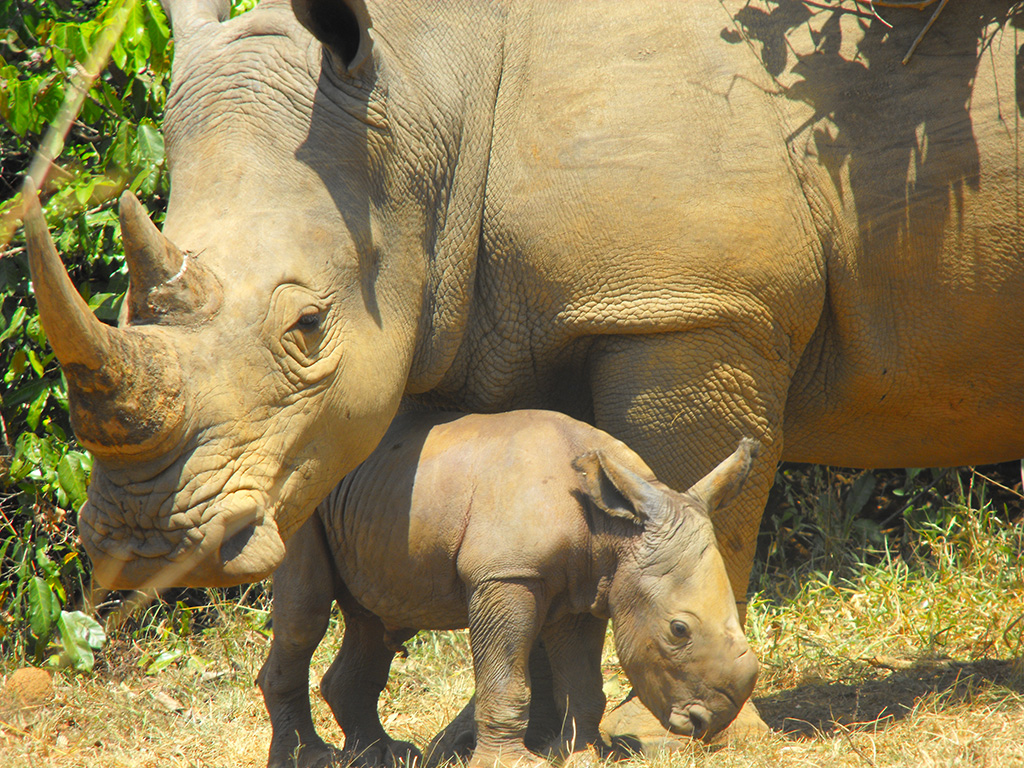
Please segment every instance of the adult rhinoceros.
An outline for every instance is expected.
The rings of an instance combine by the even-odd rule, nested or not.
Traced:
[[[227,0],[171,0],[176,52],[165,127],[173,187],[162,236],[130,197],[121,206],[132,279],[122,328],[102,327],[77,300],[36,212],[29,220],[33,274],[45,327],[68,377],[75,432],[97,458],[80,532],[102,582],[123,588],[152,584],[229,584],[264,577],[280,562],[286,541],[335,482],[373,449],[405,395],[467,411],[546,406],[588,420],[627,442],[669,483],[684,489],[727,455],[742,435],[760,439],[766,452],[740,498],[715,524],[737,598],[743,600],[762,506],[778,459],[866,466],[983,463],[1024,455],[1024,276],[1019,124],[1024,98],[1014,5],[980,0],[946,6],[906,67],[901,62],[928,15],[889,8],[883,25],[866,2],[749,4],[740,0],[536,0],[525,2],[302,0],[271,2],[227,22]]]

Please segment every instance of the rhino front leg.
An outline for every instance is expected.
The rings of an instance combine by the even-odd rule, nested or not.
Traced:
[[[393,642],[386,642],[385,628],[379,618],[367,612],[347,597],[341,601],[344,617],[345,629],[342,645],[333,663],[321,681],[321,690],[345,736],[344,765],[393,768],[403,763],[408,766],[422,759],[418,749],[410,743],[392,739],[383,728],[378,715],[378,700],[388,680],[391,663],[395,654]],[[413,636],[414,630],[390,634],[391,641],[401,643]]]
[[[477,743],[469,764],[470,768],[493,768],[497,766],[543,766],[545,762],[527,750],[524,741],[529,720],[530,700],[529,657],[540,630],[541,617],[547,610],[540,603],[540,585],[527,581],[486,581],[473,589],[469,603],[469,627],[476,686],[475,704]]]
[[[327,630],[334,595],[332,587],[333,580],[324,576],[334,572],[327,551],[319,518],[315,514],[288,542],[286,557],[274,575],[273,628],[274,632],[270,652],[257,678],[272,723],[272,737],[268,762],[269,768],[301,767],[311,768],[329,765],[336,750],[322,740],[316,732],[312,721],[309,696],[309,669],[312,655]]]
[[[608,621],[586,614],[575,614],[543,630],[543,637],[550,661],[554,685],[554,700],[562,711],[561,733],[548,748],[552,756],[563,757],[592,745],[601,745],[599,725],[606,704],[601,669],[601,655]]]

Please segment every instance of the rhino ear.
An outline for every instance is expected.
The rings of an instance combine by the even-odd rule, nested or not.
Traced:
[[[663,510],[664,493],[623,462],[614,452],[595,450],[577,457],[573,462],[573,466],[581,476],[585,492],[599,508],[611,516],[629,519],[639,524],[658,517]]]
[[[363,0],[292,0],[293,9],[299,22],[311,32],[330,53],[340,74],[354,74],[369,57],[371,38],[369,32],[371,25],[370,15]]]
[[[171,22],[176,46],[180,46],[194,33],[205,25],[218,23],[227,20],[230,15],[230,5],[229,0],[162,0],[163,7]]]
[[[736,451],[723,461],[707,475],[692,486],[686,493],[710,514],[717,509],[725,506],[737,497],[751,469],[754,460],[760,451],[760,444],[753,439],[743,438]]]

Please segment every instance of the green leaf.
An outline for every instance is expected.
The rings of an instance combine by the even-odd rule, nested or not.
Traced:
[[[43,410],[49,398],[50,393],[48,388],[42,390],[36,398],[32,402],[28,410],[26,417],[26,422],[31,430],[37,430]]]
[[[0,342],[9,338],[19,330],[26,317],[27,311],[24,306],[19,306],[12,315],[10,323],[6,327],[0,334]]]
[[[29,363],[38,377],[42,378],[44,375],[44,368],[42,363],[34,349],[27,349],[26,352]]]
[[[156,657],[149,665],[146,670],[146,675],[154,675],[164,670],[177,661],[184,653],[183,648],[173,648],[160,652]]]
[[[153,125],[143,123],[138,126],[137,137],[140,159],[150,165],[161,165],[164,161],[164,141],[161,132]]]
[[[25,333],[38,347],[45,348],[46,344],[46,338],[45,331],[38,315],[33,315],[25,325]]]
[[[50,588],[40,576],[33,576],[28,587],[29,621],[32,634],[35,638],[45,641],[49,636],[60,612],[60,604]]]
[[[76,452],[70,452],[59,461],[57,468],[57,477],[59,485],[66,495],[70,505],[76,512],[85,501],[88,478],[87,470],[83,467],[80,454]]]
[[[101,625],[94,619],[80,611],[69,612],[61,611],[58,623],[64,654],[73,668],[79,671],[87,672],[92,671],[95,663],[93,651],[101,649],[106,641],[106,635]]]

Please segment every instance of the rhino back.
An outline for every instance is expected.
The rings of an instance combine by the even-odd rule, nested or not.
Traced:
[[[571,461],[586,449],[625,447],[605,433],[559,414],[535,410],[493,415],[400,416],[375,452],[340,484],[319,509],[339,574],[356,600],[391,626],[440,629],[466,626],[467,590],[484,581],[510,579],[543,582],[547,595],[562,595],[557,604],[565,610],[586,610],[591,600],[584,583],[590,573],[590,523],[578,497],[579,483]]]
[[[496,106],[473,319],[461,351],[440,390],[467,400],[469,408],[548,407],[567,386],[565,348],[586,345],[598,335],[673,332],[726,323],[744,323],[760,348],[799,347],[810,335],[820,314],[824,293],[820,249],[807,207],[787,156],[784,134],[765,89],[772,84],[749,51],[716,44],[723,17],[718,4],[663,2],[546,2],[539,0],[511,8],[501,86]],[[768,307],[776,315],[774,325],[751,321]],[[579,416],[568,395],[557,407]],[[736,115],[742,115],[743,131],[736,131]]]
[[[1024,277],[1019,140],[1021,89],[1016,23],[1011,7],[1002,1],[947,5],[907,63],[903,60],[930,13],[892,10],[884,14],[891,28],[829,11],[808,15],[805,21],[765,18],[759,37],[781,36],[789,46],[774,59],[789,144],[807,187],[830,203],[832,248],[827,271],[828,308],[793,383],[786,413],[786,457],[794,460],[874,466],[930,466],[973,461],[993,461],[1024,454],[1024,438],[1017,427],[1024,416],[1024,371],[1019,354],[1008,354],[1024,333]]]
[[[889,9],[890,28],[868,15],[801,4],[586,2],[552,3],[539,0],[510,9],[503,74],[496,107],[476,299],[461,353],[435,395],[477,410],[551,404],[585,418],[572,396],[587,381],[583,361],[597,337],[620,333],[662,333],[712,327],[728,329],[795,378],[785,405],[785,459],[868,466],[950,464],[964,459],[998,460],[1024,452],[1024,440],[1016,426],[1024,416],[1024,368],[1008,350],[1024,332],[1024,274],[1019,206],[1017,49],[1009,6],[996,1],[947,7],[906,66],[903,61],[927,14]],[[978,375],[963,376],[965,360]]]

